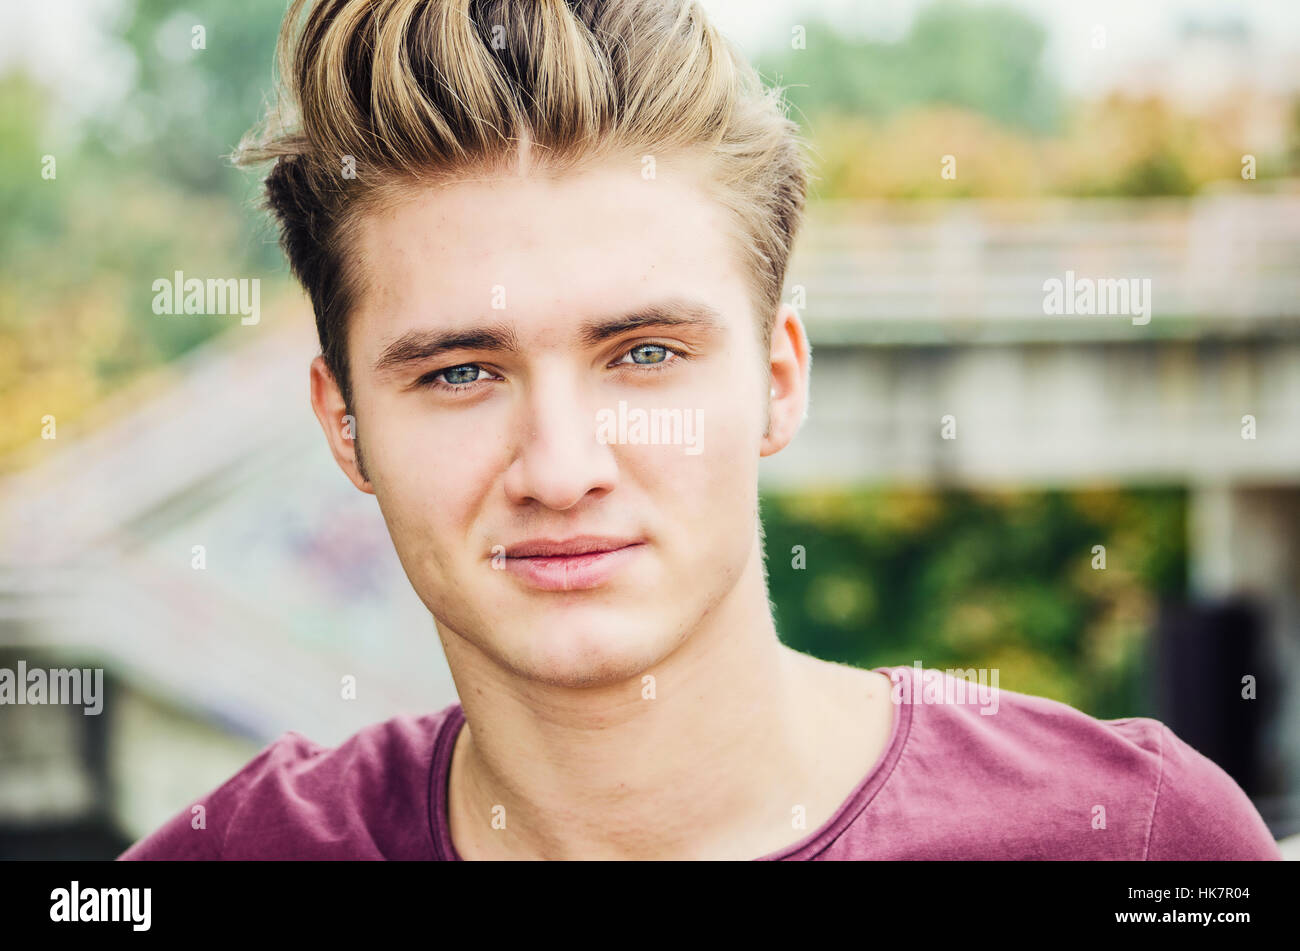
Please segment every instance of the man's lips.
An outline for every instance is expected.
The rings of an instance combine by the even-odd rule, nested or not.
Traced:
[[[585,536],[566,540],[538,540],[507,548],[505,569],[533,588],[546,591],[565,591],[590,589],[602,585],[627,564],[636,559],[646,544],[638,539],[618,539]]]
[[[505,554],[507,558],[558,557],[615,551],[644,541],[640,538],[632,537],[581,535],[565,539],[549,539],[543,538],[528,540],[506,548]]]

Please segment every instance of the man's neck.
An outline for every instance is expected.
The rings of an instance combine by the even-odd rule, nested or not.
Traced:
[[[526,697],[500,683],[460,691],[466,719],[451,760],[449,816],[454,845],[465,859],[753,859],[800,840],[829,817],[875,761],[889,734],[888,680],[878,675],[825,664],[782,646],[775,633],[759,563],[754,561],[734,590],[678,648],[653,669],[654,697],[647,697],[640,676],[630,683],[573,690],[529,691]]]

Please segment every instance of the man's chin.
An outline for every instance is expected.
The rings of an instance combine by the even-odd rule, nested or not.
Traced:
[[[653,667],[676,647],[670,632],[659,626],[648,628],[631,621],[625,616],[600,623],[568,617],[550,625],[544,618],[532,619],[519,628],[513,642],[513,662],[509,665],[517,675],[536,683],[569,688],[593,688],[625,685],[640,692],[644,675],[654,673]]]

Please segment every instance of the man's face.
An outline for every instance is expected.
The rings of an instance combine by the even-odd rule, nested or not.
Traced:
[[[776,449],[765,440],[768,354],[760,355],[755,317],[721,212],[684,171],[643,180],[638,163],[625,161],[553,181],[533,176],[468,181],[414,192],[410,203],[363,221],[357,253],[373,290],[351,316],[349,345],[357,432],[369,482],[359,476],[336,441],[335,452],[361,489],[375,493],[404,569],[446,638],[454,632],[497,665],[531,681],[572,687],[636,676],[672,651],[730,592],[756,551],[757,458]],[[580,559],[525,557],[516,549],[533,541],[565,541],[584,534],[615,538],[594,547],[624,550]],[[692,322],[618,327],[620,319],[657,311]],[[655,411],[674,411],[682,426],[661,426],[660,444],[648,443]],[[440,351],[430,346],[448,332],[471,335]]]

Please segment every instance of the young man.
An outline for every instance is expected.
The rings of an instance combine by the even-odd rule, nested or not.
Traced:
[[[805,415],[811,351],[798,315],[780,301],[786,263],[802,212],[807,178],[797,136],[780,103],[693,3],[678,0],[323,1],[292,6],[281,39],[288,110],[242,158],[276,160],[266,185],[292,266],[314,303],[323,354],[311,365],[312,403],[338,465],[361,491],[375,495],[409,580],[435,619],[461,702],[430,716],[392,718],[328,750],[291,731],[232,778],[127,851],[122,858],[545,859],[1279,858],[1265,825],[1234,781],[1153,719],[1100,722],[1058,702],[1004,691],[995,702],[932,702],[955,678],[905,667],[864,671],[819,661],[780,644],[768,604],[757,498],[757,461],[788,445]]]

